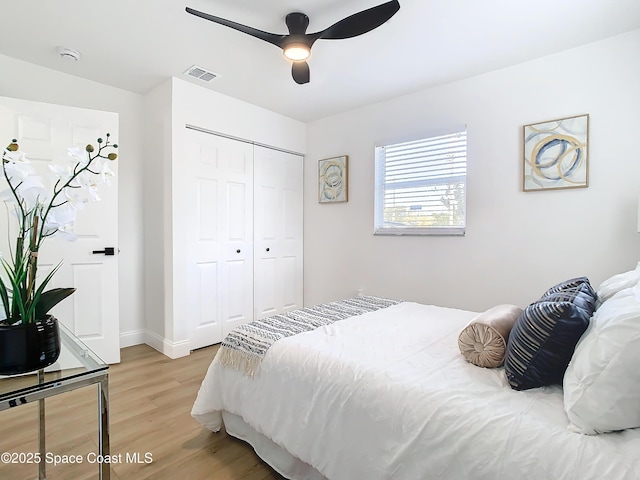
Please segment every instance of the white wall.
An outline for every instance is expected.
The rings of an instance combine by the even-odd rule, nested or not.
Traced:
[[[562,53],[317,121],[306,126],[267,111],[175,79],[160,87],[166,91],[142,96],[0,55],[0,95],[44,102],[118,112],[120,121],[119,151],[120,307],[121,344],[128,345],[151,339],[169,339],[170,348],[185,341],[185,331],[173,329],[174,304],[164,293],[173,286],[173,259],[167,254],[174,246],[164,241],[174,228],[170,217],[165,216],[171,204],[171,163],[162,153],[172,147],[168,135],[175,124],[162,118],[171,107],[162,105],[175,82],[180,93],[171,100],[180,121],[305,153],[305,305],[351,296],[360,288],[369,293],[479,310],[500,302],[529,303],[550,284],[573,275],[587,274],[595,285],[613,273],[633,268],[639,258],[640,234],[636,233],[640,169],[635,139],[640,128],[640,30]],[[373,149],[376,144],[425,135],[433,129],[466,122],[469,134],[468,225],[466,237],[373,237]],[[525,193],[521,191],[522,124],[584,113],[590,113],[590,187],[585,189]],[[350,155],[350,202],[332,205],[317,203],[317,160],[343,154]],[[144,114],[147,107],[164,113],[152,118]],[[162,241],[143,238],[143,221],[146,234],[162,236]],[[144,143],[143,134],[147,129],[156,142]],[[143,181],[152,194],[143,200]],[[143,255],[147,262],[143,288]]]
[[[136,94],[4,56],[0,54],[0,95],[4,96],[84,108],[115,112],[119,114],[119,136],[116,140],[120,144],[118,164],[120,263],[119,285],[120,303],[120,322],[121,344],[128,345],[140,342],[140,334],[144,325],[142,257],[143,247],[142,210],[142,166],[143,146],[140,129],[142,122],[142,97]]]
[[[145,239],[144,262],[144,299],[146,319],[144,337],[143,341],[154,346],[161,351],[165,336],[166,327],[163,321],[166,311],[172,311],[172,297],[164,294],[171,286],[172,265],[171,258],[172,245],[165,240],[171,236],[171,223],[166,214],[171,208],[171,80],[169,79],[146,95],[144,101],[145,120],[143,130],[146,148],[143,161],[145,165],[144,190],[144,233]]]
[[[148,323],[147,343],[173,358],[189,354],[189,318],[184,314],[190,310],[185,300],[189,297],[186,287],[189,283],[187,277],[188,215],[194,208],[186,201],[189,197],[181,193],[193,188],[194,179],[190,177],[189,160],[182,147],[186,124],[255,142],[303,153],[305,149],[305,124],[281,115],[173,77],[146,96],[146,110],[150,126],[148,143],[153,152],[145,158],[148,166],[157,165],[159,174],[145,179],[145,212],[155,211],[145,219],[146,244],[155,259],[147,256],[145,268]]]
[[[538,298],[549,285],[576,275],[587,275],[595,286],[611,274],[635,268],[640,252],[640,235],[637,231],[638,195],[640,191],[640,161],[636,140],[640,126],[640,30],[530,62],[387,101],[309,124],[305,179],[305,301],[307,305],[354,295],[357,291],[480,311],[503,301],[525,305]],[[373,236],[374,145],[420,137],[446,126],[466,124],[468,129],[468,169],[467,232],[465,237],[391,237]],[[522,125],[584,113],[590,113],[589,188],[522,193]],[[320,205],[317,201],[317,160],[346,154],[350,156],[349,203]]]

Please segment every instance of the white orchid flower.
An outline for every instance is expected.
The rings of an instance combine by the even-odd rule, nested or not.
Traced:
[[[77,239],[77,235],[70,229],[74,226],[70,225],[58,228],[53,236],[59,237],[67,241],[74,241]]]
[[[91,173],[94,175],[94,180],[99,184],[110,184],[110,177],[116,176],[109,166],[110,162],[108,159],[102,157],[98,157],[93,160],[90,166]]]
[[[60,202],[65,201],[73,205],[76,210],[80,210],[84,208],[84,204],[87,203],[87,199],[83,189],[79,188],[65,187],[61,193],[62,197]]]
[[[6,174],[13,186],[16,186],[27,178],[36,174],[35,167],[23,156],[22,160],[16,159],[20,156],[14,155],[9,156],[5,154],[4,161],[9,160],[4,166]],[[15,155],[16,152],[9,152]]]
[[[52,208],[48,213],[45,224],[51,227],[60,227],[74,222],[76,218],[77,214],[77,210],[72,204],[67,202],[62,205],[57,206]]]
[[[76,220],[77,210],[72,204],[67,202],[61,205],[54,207],[49,211],[44,220],[43,233],[48,236],[60,236],[68,240],[75,236],[72,231],[74,221]]]
[[[31,176],[24,179],[15,189],[16,192],[21,200],[23,208],[27,211],[31,211],[37,207],[37,206],[47,202],[49,196],[41,177],[37,176]],[[8,200],[15,201],[14,196]]]
[[[73,164],[78,164],[83,167],[89,164],[90,160],[89,152],[82,148],[78,147],[68,147],[68,153],[72,160],[71,160]]]
[[[66,182],[72,177],[73,173],[71,166],[65,166],[57,164],[49,164],[49,170],[54,174],[54,178],[62,182]]]
[[[6,150],[3,159],[5,160],[4,169],[6,177],[8,178],[11,189],[3,191],[0,198],[5,201],[11,202],[16,200],[15,196],[12,190],[17,194],[23,206],[27,211],[31,211],[37,204],[46,201],[48,195],[41,177],[36,174],[36,170],[27,159],[25,153],[18,151],[10,151]]]
[[[47,228],[43,230],[43,234],[48,237],[59,237],[65,240],[70,241],[74,241],[77,239],[77,235],[73,231],[73,223],[68,225],[60,226],[55,228],[51,227]]]
[[[28,163],[27,157],[25,152],[19,150],[15,151],[10,151],[12,150],[4,149],[3,159],[15,163]]]
[[[97,192],[98,183],[96,181],[95,175],[87,171],[84,171],[76,176],[68,188],[76,189],[81,188],[86,194],[86,201],[99,201],[100,198]]]
[[[111,184],[110,177],[115,177],[115,173],[111,169],[108,161],[103,161],[99,168],[95,170],[97,174],[96,177],[98,183],[110,185]]]

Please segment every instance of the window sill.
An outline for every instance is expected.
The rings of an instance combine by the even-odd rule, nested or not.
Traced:
[[[465,236],[466,232],[465,227],[434,227],[428,228],[406,227],[397,227],[389,228],[381,227],[374,230],[374,235],[397,236]]]

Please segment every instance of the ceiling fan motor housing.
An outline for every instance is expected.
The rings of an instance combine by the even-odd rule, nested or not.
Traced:
[[[309,18],[306,14],[299,12],[293,12],[288,14],[285,18],[285,22],[289,30],[289,34],[305,34],[309,24]]]

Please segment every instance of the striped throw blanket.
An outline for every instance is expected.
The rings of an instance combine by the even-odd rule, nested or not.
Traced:
[[[231,331],[224,339],[214,361],[234,369],[245,372],[248,376],[253,377],[259,373],[260,364],[267,351],[277,340],[304,332],[310,331],[322,326],[331,324],[336,321],[384,308],[400,303],[402,301],[370,296],[358,296],[350,299],[312,306],[276,315],[260,320],[256,320],[238,327]]]

